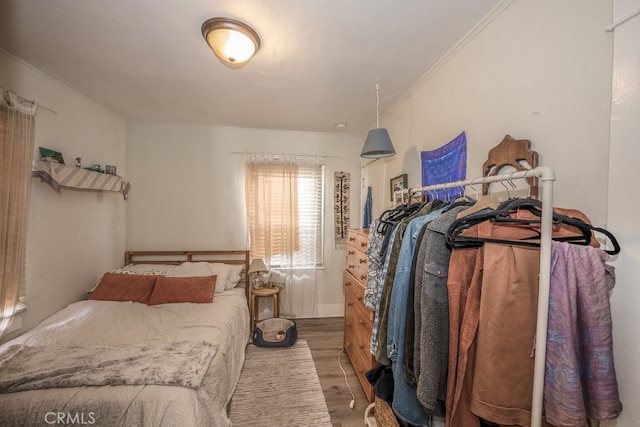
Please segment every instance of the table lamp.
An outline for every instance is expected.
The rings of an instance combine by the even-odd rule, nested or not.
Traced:
[[[248,273],[254,277],[251,279],[252,287],[256,289],[261,289],[265,284],[264,276],[263,275],[269,271],[264,262],[263,259],[254,259],[251,263]]]

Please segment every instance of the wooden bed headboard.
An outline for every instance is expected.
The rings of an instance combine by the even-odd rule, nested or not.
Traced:
[[[135,264],[155,264],[178,265],[184,262],[205,262],[243,265],[240,282],[244,284],[245,294],[248,303],[250,286],[249,288],[248,274],[250,258],[248,250],[196,250],[192,251],[125,251],[124,265]]]

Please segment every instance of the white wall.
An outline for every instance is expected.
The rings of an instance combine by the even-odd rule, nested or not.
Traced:
[[[463,43],[422,79],[403,99],[389,110],[385,120],[398,154],[390,160],[379,161],[365,168],[368,183],[369,169],[375,170],[380,180],[375,186],[388,191],[388,178],[408,173],[409,186],[420,186],[420,151],[431,150],[444,144],[465,130],[468,143],[468,178],[482,176],[481,168],[489,149],[498,144],[507,133],[518,139],[529,139],[540,154],[541,163],[556,169],[557,179],[555,197],[557,204],[582,210],[597,224],[603,224],[606,216],[605,198],[607,189],[609,123],[611,80],[612,35],[603,30],[611,21],[611,2],[596,0],[567,0],[560,2],[549,0],[519,0],[504,2],[505,8]],[[386,206],[376,206],[376,212],[380,213]],[[375,198],[389,202],[389,196]],[[583,171],[596,171],[591,176]]]
[[[516,0],[502,3],[504,9],[491,18],[422,79],[401,101],[391,107],[384,120],[398,153],[396,157],[363,164],[363,181],[375,187],[374,215],[391,205],[388,196],[389,178],[408,172],[410,186],[420,186],[420,151],[437,148],[466,130],[469,150],[467,177],[479,176],[488,151],[507,134],[520,139],[530,139],[541,156],[541,164],[552,167],[557,176],[554,192],[555,205],[580,209],[595,223],[612,231],[622,245],[622,252],[615,262],[617,280],[611,302],[614,326],[614,353],[623,412],[618,419],[601,423],[605,426],[640,426],[640,372],[638,365],[640,350],[640,317],[638,307],[640,296],[637,277],[640,270],[640,227],[635,219],[640,203],[630,190],[640,176],[638,170],[640,123],[640,16],[617,28],[614,35],[604,30],[613,21],[640,7],[639,0],[615,0],[615,14],[612,1],[580,0],[550,1]]]
[[[614,34],[613,81],[611,124],[610,165],[607,227],[618,238],[622,251],[615,263],[617,284],[612,296],[612,307],[614,327],[614,350],[616,366],[624,409],[618,420],[602,425],[613,426],[640,426],[640,408],[637,404],[640,399],[640,371],[638,367],[640,351],[640,311],[638,305],[640,298],[640,288],[637,283],[640,270],[640,226],[635,216],[640,210],[640,201],[632,194],[632,189],[640,179],[638,164],[640,157],[640,146],[638,142],[640,134],[640,46],[640,15],[616,28]],[[614,22],[640,7],[640,0],[614,0]]]
[[[132,187],[128,203],[127,247],[134,250],[207,249],[248,249],[244,195],[243,154],[233,152],[263,152],[305,154],[326,156],[325,233],[325,269],[317,272],[319,315],[343,315],[342,271],[344,267],[344,249],[335,249],[333,234],[333,172],[338,171],[350,172],[352,187],[352,227],[359,227],[363,218],[359,208],[360,193],[360,174],[358,160],[362,142],[361,137],[345,134],[314,133],[152,123],[129,123],[128,128],[128,169]]]
[[[102,272],[121,265],[125,248],[126,203],[120,193],[87,192],[64,189],[58,194],[47,185],[34,178],[32,182],[28,232],[26,282],[28,309],[20,319],[23,328],[2,338],[6,340],[31,328],[45,318],[69,304],[87,297],[85,292]],[[72,162],[75,157],[82,157],[84,163],[94,162],[117,165],[119,174],[126,176],[126,124],[125,120],[28,65],[0,52],[0,85],[56,111],[57,115],[39,108],[37,115],[34,158],[40,158],[36,148],[42,146],[62,152],[66,162]]]

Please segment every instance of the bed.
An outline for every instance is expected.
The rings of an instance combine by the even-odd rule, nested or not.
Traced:
[[[44,321],[32,330],[0,346],[0,425],[7,426],[66,424],[170,426],[230,426],[227,408],[240,375],[249,336],[248,288],[246,282],[249,258],[248,251],[128,251],[125,255],[125,268],[106,273],[87,300],[74,303]],[[136,292],[150,281],[154,283],[147,302],[120,301],[122,288]],[[207,291],[203,294],[200,284],[205,282]]]

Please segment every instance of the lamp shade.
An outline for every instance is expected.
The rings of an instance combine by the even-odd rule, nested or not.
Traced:
[[[379,158],[394,156],[396,153],[387,130],[383,128],[377,128],[369,131],[362,151],[360,156],[364,158]]]
[[[263,259],[254,259],[251,263],[249,268],[248,273],[265,273],[269,271],[264,262]]]
[[[223,61],[227,66],[240,66],[249,60],[259,50],[261,43],[260,38],[256,32],[245,23],[229,18],[211,18],[203,23],[201,30],[203,36],[217,57]]]

